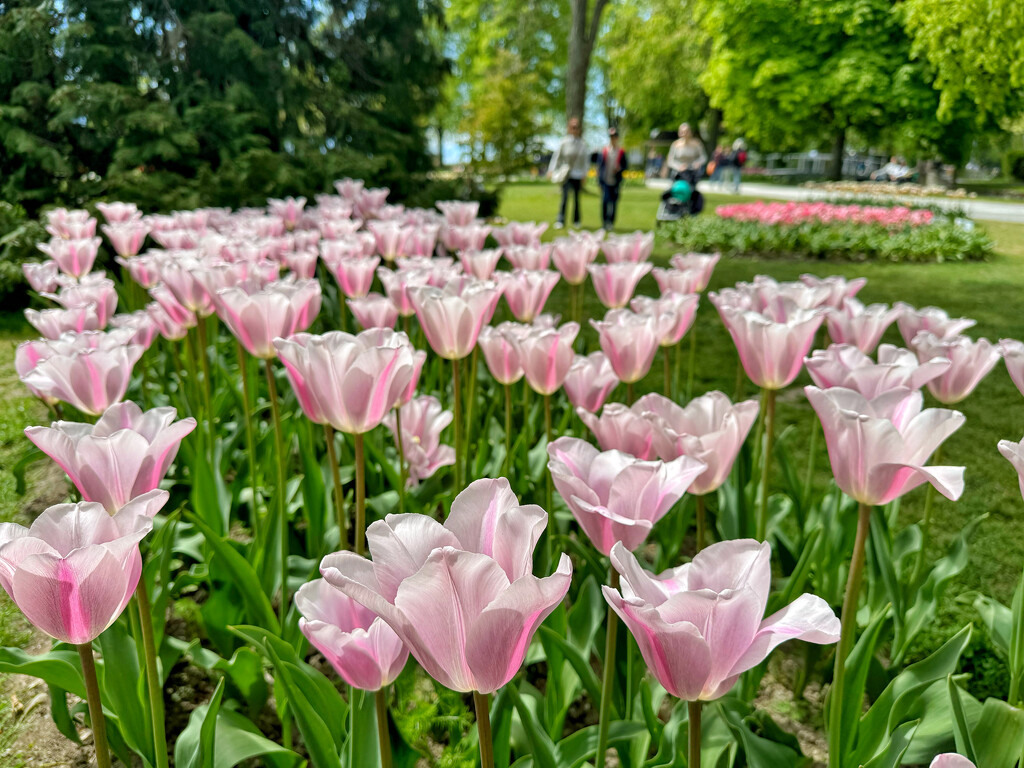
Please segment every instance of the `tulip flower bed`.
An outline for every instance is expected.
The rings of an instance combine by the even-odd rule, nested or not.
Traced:
[[[1011,768],[1024,750],[1024,586],[1010,607],[983,597],[990,636],[1002,643],[1010,678],[1000,697],[974,698],[962,667],[974,628],[953,630],[926,658],[907,663],[915,642],[935,621],[949,581],[964,569],[975,520],[958,532],[946,554],[929,563],[933,506],[964,494],[964,467],[942,445],[966,420],[957,406],[1001,359],[1024,394],[1024,343],[969,338],[972,321],[929,308],[861,303],[862,279],[805,276],[793,283],[763,277],[705,294],[719,255],[677,254],[665,268],[652,265],[653,236],[578,232],[541,244],[545,224],[480,222],[474,203],[438,203],[440,213],[386,204],[387,193],[348,179],[307,209],[304,200],[270,201],[267,210],[204,210],[141,218],[130,204],[101,205],[106,243],[123,267],[119,281],[93,269],[105,244],[85,211],[52,211],[46,261],[25,270],[43,308],[26,315],[43,338],[19,345],[15,364],[22,383],[53,412],[54,423],[26,425],[25,437],[70,478],[72,501],[50,506],[28,525],[0,524],[0,584],[32,624],[56,641],[45,654],[0,648],[0,671],[35,675],[48,685],[54,722],[70,739],[89,727],[97,764],[228,766],[247,763],[349,767],[430,764],[501,766],[782,766],[806,764],[803,744],[754,704],[765,679],[784,680],[794,698],[817,702],[804,724],[825,736],[830,767],[918,764]],[[737,394],[697,391],[701,346],[693,320],[702,300],[712,305],[738,351]],[[805,398],[816,415],[804,473],[775,414],[788,395]],[[921,485],[927,501],[921,523],[902,522],[899,499]],[[204,680],[185,717],[168,687],[180,678]],[[1024,442],[1002,441],[997,449],[1024,474]],[[555,289],[567,294],[565,319],[544,312]],[[833,479],[817,483],[812,461],[826,451]],[[782,678],[768,664],[784,652],[796,673]],[[635,390],[653,369],[661,388],[641,395]],[[781,397],[805,369],[815,384]],[[658,283],[658,296],[635,295],[647,274]],[[879,343],[894,323],[906,348]],[[747,380],[760,390],[760,400],[738,396]],[[944,407],[924,408],[923,387]]]
[[[984,259],[993,254],[992,241],[986,234],[960,219],[934,215],[932,211],[900,207],[841,205],[828,203],[756,202],[745,204],[719,206],[716,216],[691,217],[666,225],[667,235],[680,246],[700,250],[714,250],[731,255],[758,256],[768,258],[800,258],[902,262],[967,261]]]

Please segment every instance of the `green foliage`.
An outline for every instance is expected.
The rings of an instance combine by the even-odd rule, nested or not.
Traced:
[[[664,235],[679,246],[696,251],[719,251],[725,254],[755,256],[766,258],[800,258],[861,261],[918,262],[968,261],[985,259],[993,253],[993,243],[985,233],[976,228],[966,228],[951,220],[938,220],[929,225],[892,230],[880,225],[807,223],[798,226],[770,225],[713,216],[698,216],[684,219],[666,226]]]
[[[1004,174],[1013,178],[1019,181],[1024,181],[1024,151],[1011,151],[1006,153],[1003,160],[1003,166]]]
[[[26,299],[24,289],[25,283],[21,266],[26,261],[39,260],[41,256],[35,245],[47,238],[45,231],[40,223],[28,220],[24,209],[19,205],[0,201],[0,300],[4,301],[6,306],[13,306],[13,302],[22,302]]]

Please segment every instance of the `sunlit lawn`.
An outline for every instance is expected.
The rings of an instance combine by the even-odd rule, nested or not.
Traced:
[[[971,565],[950,590],[938,636],[948,636],[948,623],[975,620],[968,592],[979,589],[1008,602],[1024,564],[1024,510],[1014,470],[995,449],[998,439],[1019,439],[1024,433],[1024,402],[1001,363],[959,407],[967,415],[966,425],[943,446],[943,462],[966,465],[966,492],[957,504],[939,498],[934,511],[938,533],[934,554],[938,554],[967,521],[988,514],[971,547]],[[781,280],[793,280],[803,273],[868,277],[868,283],[859,296],[867,302],[906,302],[916,306],[938,305],[952,314],[974,318],[979,322],[969,333],[995,340],[1007,337],[1024,338],[1024,224],[981,223],[995,240],[1000,254],[988,262],[967,264],[890,264],[776,260],[725,259],[718,265],[710,291],[765,273]],[[735,390],[737,358],[734,347],[711,304],[703,300],[697,317],[698,348],[695,393],[718,388],[731,396]],[[558,189],[553,185],[522,185],[505,187],[500,213],[509,219],[553,221],[558,208]],[[659,194],[638,186],[624,188],[617,231],[652,228]],[[796,451],[807,443],[814,414],[798,388],[811,383],[804,374],[784,398],[779,421],[795,430],[791,443]],[[917,519],[922,512],[924,493],[921,489],[907,496],[902,508],[908,522]],[[585,197],[583,205],[583,223],[586,228],[600,225],[599,198]],[[658,239],[655,259],[661,261],[681,249]],[[589,287],[587,294],[589,317],[599,317],[604,310]],[[709,195],[705,216],[717,205],[738,200],[732,196]],[[649,389],[660,388],[660,368],[656,367],[643,383]],[[648,276],[639,287],[641,293],[657,294],[657,284]],[[817,476],[826,483],[826,459],[823,451]],[[894,325],[884,340],[903,345]],[[588,334],[589,349],[596,349],[596,333]],[[746,396],[756,395],[747,381]],[[935,642],[934,637],[921,639],[925,643]]]

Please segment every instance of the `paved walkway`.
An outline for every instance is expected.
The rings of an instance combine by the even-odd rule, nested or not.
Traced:
[[[972,219],[1024,223],[1024,204],[972,200],[968,198],[904,197],[896,196],[897,200],[910,204],[919,203],[923,201],[943,208],[965,211]],[[803,201],[828,199],[855,198],[854,194],[791,186],[756,183],[742,183],[739,195],[762,198]],[[730,189],[722,189],[706,180],[701,180],[697,186],[703,194],[713,193],[731,193]],[[668,179],[651,179],[646,182],[647,187],[655,189],[667,189],[669,185]]]

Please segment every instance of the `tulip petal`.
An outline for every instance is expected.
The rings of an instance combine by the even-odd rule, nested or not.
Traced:
[[[386,600],[393,601],[403,580],[411,576],[419,570],[433,551],[443,547],[460,547],[457,536],[435,520],[425,515],[408,513],[399,515],[388,515],[386,520],[373,522],[366,530],[367,545],[373,558],[374,571],[381,594]]]

